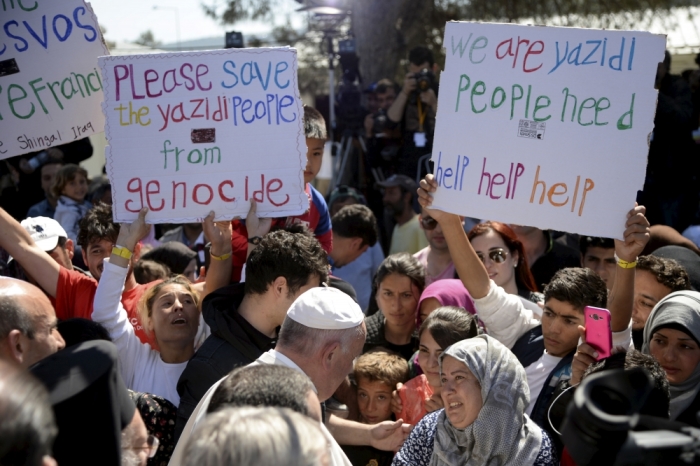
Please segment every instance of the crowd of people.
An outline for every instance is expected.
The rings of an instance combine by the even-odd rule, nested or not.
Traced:
[[[114,224],[107,177],[90,178],[79,164],[93,153],[87,139],[6,160],[0,213],[0,465],[12,466],[95,464],[179,466],[248,465],[576,465],[560,431],[575,391],[592,373],[643,368],[654,383],[643,413],[677,423],[700,428],[700,209],[698,187],[700,145],[687,144],[698,125],[698,69],[688,75],[694,87],[669,73],[670,55],[658,69],[659,101],[645,187],[637,205],[631,199],[622,239],[597,238],[453,215],[431,207],[436,184],[424,157],[431,149],[437,105],[438,68],[427,48],[413,49],[403,87],[383,79],[367,91],[365,172],[358,174],[357,184],[337,186],[325,197],[314,186],[327,136],[325,117],[311,107],[303,107],[308,160],[303,175],[310,208],[298,217],[258,218],[254,200],[246,219],[216,222],[212,211],[201,224],[153,225],[145,208],[133,223]],[[603,359],[592,342],[586,342],[585,308],[609,309],[613,355]]]

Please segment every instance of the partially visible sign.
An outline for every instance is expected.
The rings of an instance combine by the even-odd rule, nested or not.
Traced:
[[[97,57],[109,53],[104,44],[96,18],[90,7],[82,0],[38,1],[1,1],[0,9],[0,159],[31,152],[71,142],[104,131],[104,117],[99,106],[103,98],[101,77],[97,67]]]
[[[621,238],[627,213],[634,205],[637,190],[642,189],[645,175],[649,136],[652,130],[657,97],[654,82],[658,63],[664,59],[665,37],[644,32],[522,26],[518,25],[459,22],[449,22],[446,27],[444,42],[447,54],[445,69],[441,76],[438,111],[432,158],[439,187],[433,205],[446,211],[479,218],[596,236]]]
[[[214,210],[217,220],[247,215],[251,198],[257,201],[259,215],[280,217],[300,214],[309,209],[309,199],[304,190],[303,172],[306,165],[306,148],[303,124],[303,108],[298,90],[296,50],[288,48],[261,48],[103,57],[99,61],[105,86],[104,113],[107,119],[106,134],[109,144],[106,150],[107,170],[112,186],[114,219],[119,222],[133,221],[142,207],[149,207],[149,222],[160,223],[197,222]]]

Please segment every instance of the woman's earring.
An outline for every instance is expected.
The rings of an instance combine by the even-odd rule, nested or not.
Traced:
[[[516,262],[514,265],[514,268],[517,268],[518,264]]]

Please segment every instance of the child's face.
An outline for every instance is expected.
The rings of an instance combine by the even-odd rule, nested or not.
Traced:
[[[370,381],[364,377],[359,377],[357,381],[357,397],[360,413],[360,422],[367,424],[374,424],[382,422],[391,418],[391,405],[392,387],[381,381]]]
[[[304,173],[304,182],[307,183],[311,182],[317,175],[321,167],[325,142],[325,139],[310,138],[306,138],[307,152],[307,164]]]
[[[73,179],[73,180],[67,182],[63,189],[62,194],[74,200],[79,202],[83,201],[87,193],[88,189],[87,179],[81,174],[77,173]]]

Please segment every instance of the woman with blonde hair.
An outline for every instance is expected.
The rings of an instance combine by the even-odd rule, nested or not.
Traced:
[[[207,283],[202,293],[198,293],[188,279],[181,275],[175,276],[152,287],[145,292],[139,303],[139,323],[148,334],[153,336],[159,350],[152,349],[150,345],[141,342],[120,301],[124,283],[130,267],[130,259],[136,243],[148,234],[150,226],[145,223],[147,209],[143,209],[134,224],[121,226],[118,238],[109,261],[105,260],[103,272],[95,295],[92,320],[101,324],[107,329],[113,342],[118,348],[122,376],[127,387],[133,390],[158,395],[178,406],[180,399],[176,386],[179,378],[195,351],[195,341],[200,323],[200,300],[215,284]],[[204,223],[210,239],[214,236],[212,257],[228,244],[228,251],[217,257],[230,257],[230,229],[214,226],[212,214]],[[227,267],[223,260],[218,260],[216,264],[218,268]],[[230,271],[230,259],[227,264]]]

